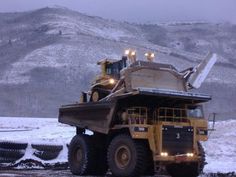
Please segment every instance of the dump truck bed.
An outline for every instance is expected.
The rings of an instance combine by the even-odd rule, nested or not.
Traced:
[[[78,127],[92,130],[93,131],[97,131],[102,133],[106,133],[108,132],[108,128],[110,124],[111,118],[113,114],[115,105],[115,101],[104,101],[102,102],[92,102],[76,104],[64,105],[59,109],[59,122]]]
[[[121,102],[126,103],[135,101],[140,100],[147,100],[151,102],[155,100],[156,102],[165,100],[163,101],[173,100],[185,103],[189,103],[189,104],[205,102],[209,101],[212,98],[208,95],[196,93],[179,91],[167,90],[156,89],[146,88],[138,88],[132,92],[123,94],[109,99],[110,100],[105,100],[97,102],[93,102],[65,105],[61,106],[59,110],[59,122],[78,127],[102,133],[107,134],[111,126],[111,122],[115,116],[115,112]],[[120,102],[119,104],[116,103]]]

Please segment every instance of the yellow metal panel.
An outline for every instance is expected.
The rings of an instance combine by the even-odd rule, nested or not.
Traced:
[[[156,70],[146,69],[144,68],[137,71],[135,71],[130,74],[131,80],[132,88],[145,87],[151,88],[168,89],[183,91],[185,91],[184,82],[172,73],[168,71]]]

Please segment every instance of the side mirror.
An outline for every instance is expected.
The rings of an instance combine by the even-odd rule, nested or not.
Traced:
[[[215,127],[216,117],[216,113],[211,113],[210,115],[209,113],[208,120],[208,128],[209,126],[208,131],[215,131]]]

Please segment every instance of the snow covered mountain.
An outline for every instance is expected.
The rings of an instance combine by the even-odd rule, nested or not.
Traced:
[[[92,17],[77,12],[62,8],[45,8],[37,10],[21,13],[0,13],[0,116],[15,116],[56,117],[58,108],[62,104],[74,102],[79,100],[81,90],[87,90],[92,79],[100,70],[96,65],[96,61],[106,57],[119,59],[124,49],[129,48],[133,48],[137,50],[140,59],[145,51],[152,50],[156,52],[157,56],[156,60],[160,62],[173,64],[180,70],[191,66],[195,66],[209,50],[220,54],[220,59],[208,78],[202,87],[199,91],[208,93],[213,96],[213,101],[206,106],[207,112],[217,112],[220,119],[233,118],[236,111],[236,95],[234,94],[236,87],[236,25],[228,24],[188,23],[183,23],[155,25],[146,25],[132,24],[103,19],[99,17]]]

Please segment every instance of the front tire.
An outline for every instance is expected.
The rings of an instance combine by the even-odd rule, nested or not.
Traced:
[[[118,135],[112,140],[108,149],[108,163],[109,167],[112,172],[113,175],[119,177],[134,177],[142,175],[146,171],[147,167],[147,155],[148,150],[145,144],[140,140],[134,140],[128,135]]]
[[[203,170],[206,163],[205,154],[205,152],[203,146],[199,143],[201,142],[198,142],[199,154],[201,157],[199,164],[199,173],[203,173]]]
[[[100,100],[101,98],[101,93],[97,90],[93,90],[91,96],[91,100],[92,102],[96,102]]]
[[[110,94],[110,90],[108,89],[97,87],[95,88],[93,88],[91,92],[90,102],[96,102],[104,98],[108,95]]]
[[[86,135],[77,135],[73,137],[69,146],[68,159],[69,166],[71,171],[74,175],[90,175],[93,173],[92,171],[95,165],[94,162],[95,162],[94,159],[93,160],[95,154],[94,153],[93,147],[91,143],[91,139]]]

